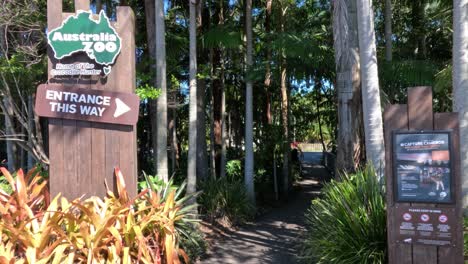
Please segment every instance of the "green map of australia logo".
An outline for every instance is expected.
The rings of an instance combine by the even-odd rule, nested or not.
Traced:
[[[109,19],[102,10],[97,21],[92,18],[93,15],[91,11],[79,11],[76,15],[68,17],[61,26],[49,32],[47,38],[50,45],[54,53],[54,57],[59,60],[79,52],[85,52],[89,58],[93,60],[98,64],[105,66],[110,66],[103,68],[106,75],[110,72],[110,67],[115,61],[121,50],[121,40],[116,31],[111,25]],[[66,74],[56,74],[59,75],[75,75],[74,70],[77,74],[79,70],[84,71],[88,70],[91,73],[86,75],[93,75],[92,72],[97,73],[92,65],[80,63],[81,64],[65,64],[57,65],[57,68]]]

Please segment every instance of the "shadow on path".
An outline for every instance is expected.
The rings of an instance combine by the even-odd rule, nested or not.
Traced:
[[[287,204],[273,210],[259,218],[255,223],[243,226],[239,230],[235,231],[225,229],[221,230],[224,234],[222,238],[214,242],[206,257],[197,263],[207,264],[230,263],[236,264],[259,263],[291,264],[298,263],[297,257],[305,229],[304,222],[304,214],[310,204],[311,200],[319,195],[323,182],[329,180],[329,173],[320,163],[320,153],[314,154],[305,153],[303,164],[303,180],[299,182],[300,190],[292,196]]]

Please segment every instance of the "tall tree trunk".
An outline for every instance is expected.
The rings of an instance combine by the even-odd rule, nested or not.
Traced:
[[[253,105],[252,94],[253,84],[247,75],[246,78],[246,110],[245,133],[245,170],[244,179],[249,199],[252,204],[255,205],[254,178],[254,164],[253,141]],[[246,51],[246,76],[253,65],[253,51],[252,16],[252,0],[245,0],[245,15],[246,43],[247,50]]]
[[[226,154],[226,140],[227,138],[226,133],[227,135],[226,128],[226,99],[225,92],[224,77],[223,78],[223,87],[221,103],[222,122],[221,123],[221,148],[220,169],[220,177],[225,177],[226,175],[226,165],[227,161]],[[222,70],[221,70],[224,76],[224,74],[224,59],[222,59]]]
[[[156,50],[155,49],[156,59],[156,87],[161,88],[161,93],[157,100],[157,122],[158,126],[157,133],[157,153],[156,157],[157,167],[157,176],[167,182],[168,180],[167,141],[167,93],[166,70],[166,58],[165,35],[164,0],[156,0],[155,5]]]
[[[265,111],[265,119],[267,124],[272,124],[271,107],[271,94],[270,90],[271,84],[271,66],[272,54],[270,44],[271,40],[269,35],[271,32],[271,20],[272,4],[272,0],[266,0],[265,17],[265,23],[264,25],[267,36],[265,41],[266,49],[266,59],[265,78],[264,82],[266,98],[265,97],[266,102]]]
[[[225,86],[225,61],[224,57],[226,56],[224,48],[220,46],[220,71],[219,75],[221,86],[221,107],[220,111],[221,115],[221,134],[220,140],[221,146],[220,144],[219,175],[221,177],[225,177],[226,173],[226,114],[226,109]],[[219,25],[224,25],[224,0],[220,1],[219,21]]]
[[[322,150],[325,151],[327,150],[323,134],[321,118],[320,107],[320,98],[321,98],[320,94],[322,89],[322,85],[320,80],[317,78],[316,77],[315,84],[316,94],[315,99],[316,103],[317,115],[317,122],[318,120],[320,138],[322,146]],[[309,85],[306,86],[310,87]]]
[[[468,0],[454,0],[453,5],[453,41],[454,45],[453,50],[453,73],[454,105],[455,111],[459,113],[460,129],[461,166],[462,184],[462,204],[465,216],[468,216]]]
[[[412,12],[411,17],[413,30],[412,35],[412,39],[414,43],[415,47],[415,54],[416,58],[421,59],[425,59],[427,55],[426,40],[425,18],[424,1],[426,0],[414,0],[411,2],[412,6]]]
[[[384,14],[385,22],[385,57],[387,62],[393,61],[392,60],[392,0],[385,0],[385,16]]]
[[[197,161],[196,163],[197,179],[207,179],[208,163],[207,151],[206,132],[206,125],[205,106],[206,84],[205,79],[200,79],[197,83]],[[203,5],[203,1],[198,1],[197,6],[197,29],[200,34],[202,34],[202,29],[203,23],[202,19]]]
[[[174,173],[177,167],[176,164],[177,163],[176,156],[177,147],[176,134],[176,114],[177,116],[176,105],[177,103],[175,99],[174,99],[171,94],[168,99],[168,111],[168,122],[168,126],[170,150],[171,170],[169,172]]]
[[[212,82],[210,88],[210,102],[211,100],[210,109],[210,165],[211,179],[216,179],[217,175],[217,168],[218,168],[216,160],[216,144],[215,111],[216,113],[215,106],[215,83],[214,78],[215,80],[214,71],[214,50],[212,47],[210,50],[210,66],[211,64],[210,74]]]
[[[148,52],[151,60],[151,70],[156,71],[156,36],[155,21],[156,23],[155,12],[155,0],[145,0],[145,15],[146,19],[147,41]],[[151,137],[153,152],[156,153],[157,147],[157,135],[158,131],[157,116],[157,100],[149,100],[150,123],[151,131]],[[154,166],[155,172],[157,171],[157,162],[155,158]],[[152,81],[156,87],[156,82],[155,77]]]
[[[335,58],[337,74],[337,79],[336,83],[338,100],[338,140],[336,168],[338,172],[354,172],[357,168],[363,158],[364,148],[363,144],[362,127],[363,120],[362,115],[362,100],[360,76],[360,66],[356,3],[356,1],[334,0],[333,11],[333,27]],[[335,174],[339,177],[339,173]]]
[[[221,175],[222,167],[222,149],[223,141],[222,143],[223,125],[223,120],[224,116],[222,98],[223,98],[225,81],[224,74],[224,62],[223,58],[225,54],[222,47],[218,46],[213,49],[213,60],[211,65],[214,79],[213,77],[212,87],[213,85],[213,106],[214,124],[215,148],[216,175],[219,176]],[[222,26],[224,23],[224,8],[223,4],[224,0],[218,1],[218,5],[215,9],[215,13],[213,17],[218,19],[218,26]]]
[[[206,128],[205,105],[205,87],[206,87],[204,79],[199,79],[197,87],[197,164],[196,168],[197,172],[197,178],[202,179],[207,179],[208,163],[207,153],[206,134]]]
[[[172,110],[168,114],[168,121],[169,125],[168,125],[170,145],[171,167],[171,172],[173,175],[178,167],[179,169],[179,152],[177,136],[177,106],[178,108],[177,92],[173,90],[170,94],[169,99],[168,109]]]
[[[217,70],[217,69],[221,68],[220,62],[221,58],[221,52],[220,48],[213,48],[213,63],[211,64],[213,69],[212,72],[213,79],[212,83],[213,101],[212,107],[213,115],[213,126],[215,153],[215,168],[216,176],[219,176],[220,172],[221,149],[222,141],[222,102],[223,86],[221,76],[221,71]]]
[[[228,123],[228,132],[227,130],[228,138],[228,147],[231,148],[232,146],[233,139],[232,130],[232,126],[231,111],[229,111],[228,114],[227,125]]]
[[[362,90],[363,96],[363,103],[364,123],[367,161],[372,163],[375,167],[380,179],[383,175],[385,166],[384,161],[384,145],[383,132],[382,113],[381,109],[378,72],[376,52],[376,47],[374,25],[374,18],[372,4],[372,0],[357,0],[359,43],[361,63]]]
[[[197,68],[197,57],[196,34],[196,0],[189,0],[190,15],[189,26],[189,40],[190,44],[189,51],[189,89],[190,87],[189,96],[189,144],[188,157],[187,176],[188,180],[187,189],[187,193],[191,194],[196,191],[196,180],[197,142]]]
[[[95,4],[96,6],[96,13],[99,14],[102,9],[102,0],[96,0]],[[146,0],[145,0],[145,4],[146,4]]]
[[[283,165],[282,169],[283,185],[283,194],[286,198],[288,196],[289,188],[290,184],[289,177],[290,150],[289,123],[289,100],[287,82],[287,71],[285,51],[283,46],[280,57],[281,63],[280,67],[281,71],[281,107],[282,125],[283,133],[282,137],[283,143]],[[288,8],[282,7],[281,10],[280,25],[280,29],[283,34],[285,31],[285,26],[284,21],[287,9]]]

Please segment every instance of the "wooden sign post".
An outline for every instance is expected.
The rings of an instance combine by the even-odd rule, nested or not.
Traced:
[[[428,87],[417,87],[408,89],[408,105],[391,105],[384,110],[384,122],[386,153],[387,221],[389,264],[463,264],[463,244],[461,198],[461,186],[458,113],[433,113],[432,100],[432,89]]]
[[[116,22],[110,22],[103,12],[98,15],[91,14],[89,0],[75,0],[75,13],[63,13],[62,0],[47,0],[48,32],[49,81],[41,88],[54,87],[58,91],[73,92],[77,94],[88,94],[103,97],[94,97],[95,101],[81,101],[79,97],[67,98],[76,102],[75,111],[84,104],[95,109],[89,109],[88,115],[93,117],[97,113],[103,115],[101,121],[98,117],[89,119],[80,114],[75,120],[67,108],[68,116],[58,116],[49,119],[50,188],[52,196],[60,193],[71,199],[83,196],[105,196],[106,192],[105,181],[111,190],[115,190],[114,168],[119,167],[124,175],[127,189],[131,195],[135,195],[137,186],[136,129],[135,110],[138,114],[138,103],[124,101],[134,93],[136,83],[135,62],[135,17],[130,7],[117,7]],[[90,32],[72,32],[78,23],[83,23],[83,21],[92,25],[83,27]],[[57,99],[59,95],[45,94],[42,98]],[[63,103],[63,101],[40,101],[45,104]],[[126,120],[120,119],[131,112],[134,116]],[[129,94],[124,99],[114,95]],[[108,109],[101,108],[103,103]],[[120,102],[112,100],[120,98]],[[116,116],[114,121],[112,115]]]

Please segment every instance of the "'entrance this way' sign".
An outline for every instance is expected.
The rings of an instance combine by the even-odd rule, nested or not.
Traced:
[[[139,99],[137,95],[129,93],[124,93],[69,87],[59,84],[41,84],[37,90],[35,111],[39,116],[57,118],[119,124],[129,125],[133,125],[138,121],[139,103]]]

